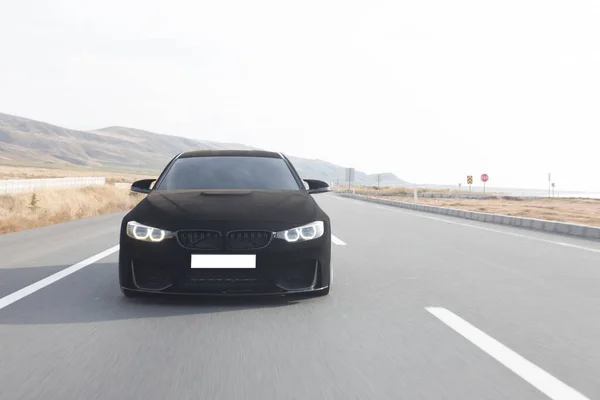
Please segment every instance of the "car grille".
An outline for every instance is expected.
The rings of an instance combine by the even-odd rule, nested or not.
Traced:
[[[248,250],[259,249],[267,246],[270,242],[273,236],[273,233],[268,231],[234,231],[227,234],[228,248],[236,250]]]
[[[205,230],[193,230],[189,231],[179,231],[177,234],[178,242],[184,247],[193,249],[208,250],[215,250],[220,249],[222,240],[220,232]]]

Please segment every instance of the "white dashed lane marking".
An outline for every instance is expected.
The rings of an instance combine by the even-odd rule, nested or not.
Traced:
[[[332,242],[337,245],[342,246],[346,246],[346,243],[341,240],[335,236],[333,235],[331,235]]]
[[[60,271],[32,284],[8,295],[0,299],[0,310],[12,304],[17,301],[34,293],[53,283],[54,283],[86,267],[118,251],[120,245],[116,245],[102,252],[88,258]]]
[[[450,311],[441,307],[426,307],[426,310],[459,334],[499,362],[514,373],[539,390],[551,399],[556,400],[591,400],[537,366],[496,340]]]

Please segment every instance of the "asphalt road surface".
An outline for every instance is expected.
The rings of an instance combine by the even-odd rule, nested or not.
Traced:
[[[283,399],[458,399],[600,399],[600,243],[415,212],[326,195],[315,196],[332,218],[334,241],[334,285],[330,296],[312,299],[271,299],[179,300],[166,298],[131,300],[122,297],[117,284],[118,228],[122,213],[98,217],[0,236],[0,399],[86,400],[99,399],[254,399],[258,400]]]

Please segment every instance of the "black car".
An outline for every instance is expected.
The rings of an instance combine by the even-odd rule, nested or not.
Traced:
[[[171,160],[157,179],[140,180],[132,184],[131,191],[148,195],[123,218],[120,231],[119,280],[123,295],[130,297],[145,292],[180,294],[230,295],[265,294],[282,295],[294,293],[327,295],[331,286],[331,220],[311,196],[329,191],[328,184],[319,180],[301,179],[290,160],[280,153],[250,150],[230,150],[224,151],[204,150],[181,153]]]

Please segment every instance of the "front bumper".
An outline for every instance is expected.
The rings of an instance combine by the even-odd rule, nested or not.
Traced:
[[[130,291],[142,293],[153,293],[165,295],[184,296],[212,296],[219,297],[258,296],[262,297],[289,296],[297,295],[297,296],[318,294],[329,288],[327,286],[304,290],[284,291],[269,291],[265,292],[255,291],[239,291],[227,290],[219,292],[211,291],[177,291],[174,289],[158,291],[154,290],[146,290],[137,288],[133,289],[128,287],[122,286],[122,288]]]
[[[265,248],[252,251],[239,251],[215,252],[191,250],[184,248],[173,238],[160,243],[144,243],[122,235],[119,267],[121,278],[121,287],[132,291],[187,295],[191,294],[212,295],[277,295],[314,293],[325,290],[329,285],[330,254],[331,244],[330,237],[325,235],[321,238],[303,243],[290,243],[280,240],[275,240]],[[256,254],[256,269],[191,269],[191,254]]]

